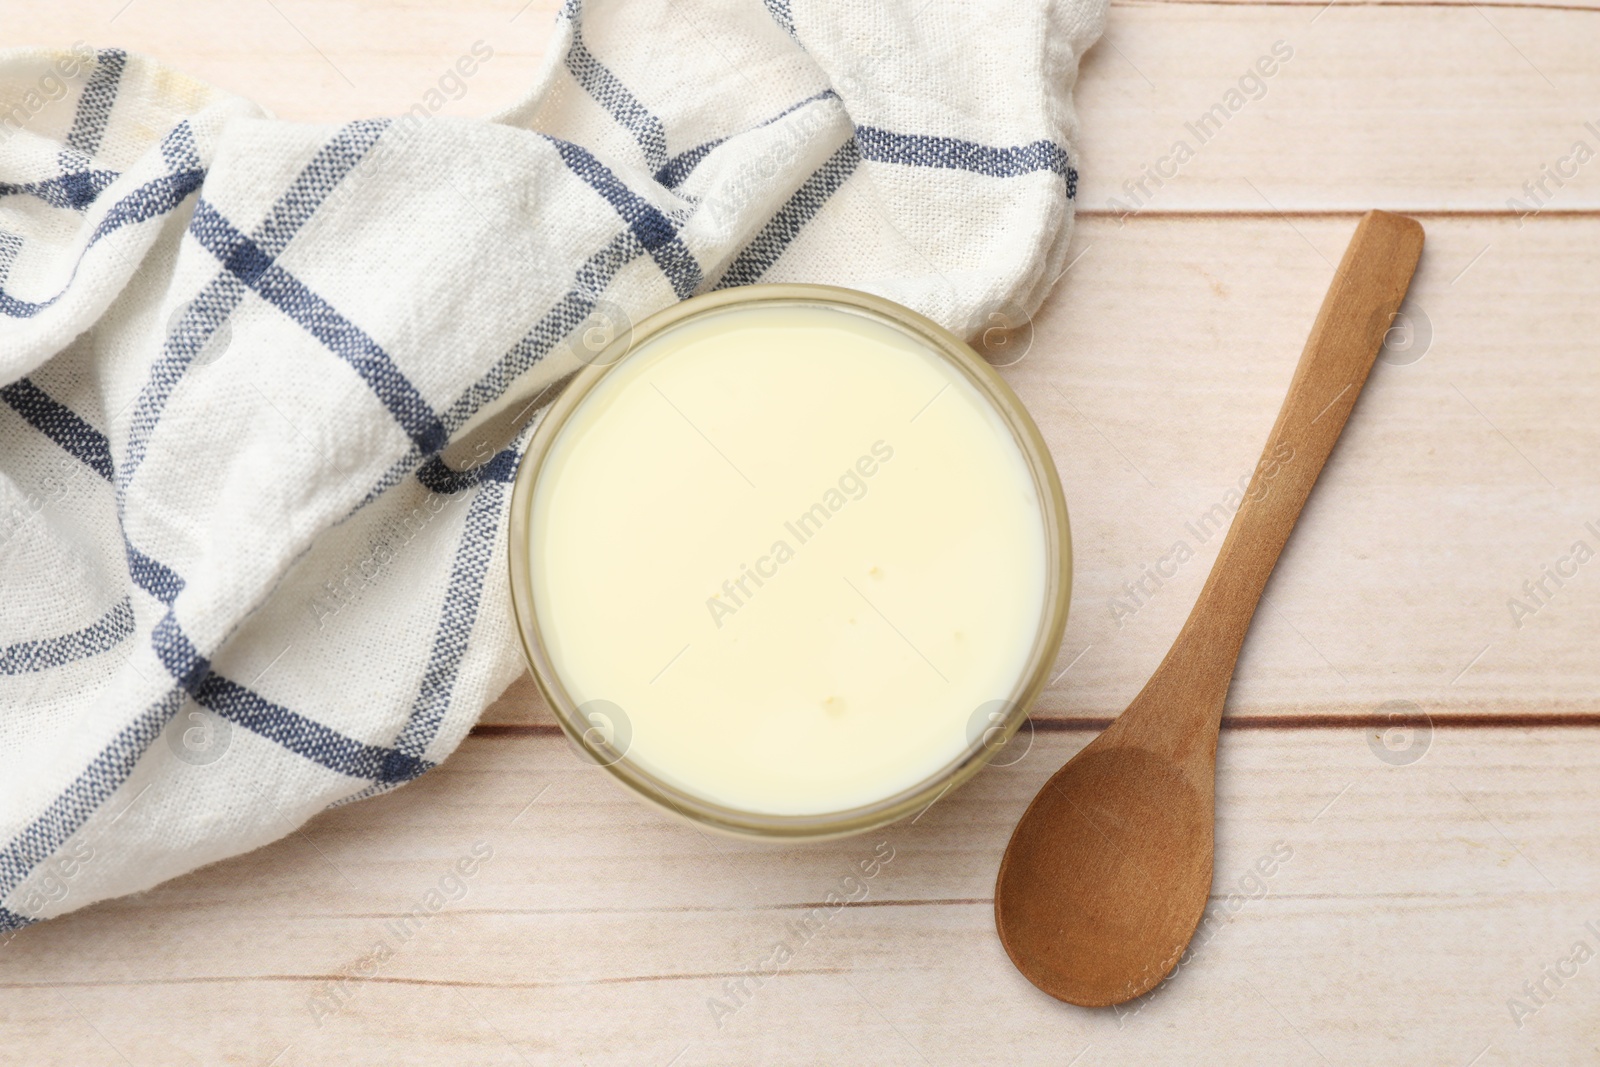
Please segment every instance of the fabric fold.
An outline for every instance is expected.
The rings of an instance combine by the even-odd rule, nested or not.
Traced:
[[[474,431],[513,408],[539,407],[603,337],[675,301],[716,288],[770,281],[827,282],[884,294],[970,336],[1002,306],[1034,307],[1065,264],[1079,164],[1071,91],[1079,59],[1103,27],[1104,0],[979,4],[571,0],[526,97],[486,122],[439,118],[425,100],[403,116],[330,126],[286,122],[136,54],[90,49],[0,51],[0,713],[0,930],[137,890],[286,835],[323,808],[393,789],[441,762],[523,666],[509,616],[505,535],[510,482],[528,430],[507,447],[488,447]],[[497,57],[482,40],[457,62],[463,76]]]

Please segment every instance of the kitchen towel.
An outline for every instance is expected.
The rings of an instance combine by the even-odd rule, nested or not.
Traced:
[[[1106,0],[570,0],[528,95],[487,122],[441,118],[430,95],[404,116],[331,125],[291,123],[143,57],[112,49],[0,51],[0,931],[132,891],[285,836],[323,808],[396,788],[442,761],[523,666],[509,614],[505,553],[509,485],[527,430],[503,448],[472,438],[495,420],[533,409],[604,340],[651,311],[703,291],[761,281],[827,282],[883,294],[967,336],[1035,307],[1065,266],[1079,167],[1072,91],[1080,58],[1102,31]],[[495,53],[481,40],[451,68],[465,78]]]

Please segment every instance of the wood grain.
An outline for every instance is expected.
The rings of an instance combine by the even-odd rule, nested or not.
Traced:
[[[1193,957],[1149,997],[1118,1011],[1064,1009],[1017,976],[993,937],[989,888],[1007,833],[1029,798],[1088,735],[1043,733],[1015,767],[993,767],[916,819],[874,836],[793,849],[713,839],[635,802],[553,738],[471,739],[441,768],[395,794],[327,813],[300,835],[136,896],[25,930],[0,949],[1,1063],[45,1064],[268,1063],[399,1063],[662,1064],[712,1064],[862,1062],[878,1064],[1065,1063],[1089,1045],[1081,1064],[1216,1062],[1222,1051],[1244,1063],[1464,1064],[1489,1045],[1478,1065],[1588,1062],[1600,981],[1592,960],[1518,1030],[1505,1002],[1600,923],[1600,823],[1593,819],[1593,783],[1600,774],[1600,730],[1435,732],[1410,764],[1383,763],[1360,730],[1225,734],[1218,767],[1217,882]],[[388,930],[481,841],[493,850],[458,900],[447,902],[403,945]],[[718,1027],[706,1001],[732,1002],[723,984],[789,937],[794,957]],[[789,929],[853,874],[865,889],[801,943]],[[313,1007],[383,939],[398,942],[369,978],[348,978],[342,1008],[319,1019]],[[1280,841],[1292,854],[1268,875],[1250,875]],[[881,841],[893,857],[868,879],[860,871]]]
[[[1114,8],[1105,40],[1086,57],[1077,104],[1083,117],[1084,178],[1079,189],[1081,210],[1124,212],[1111,199],[1152,212],[1361,212],[1373,207],[1425,216],[1431,210],[1504,212],[1511,197],[1533,203],[1522,187],[1569,154],[1577,139],[1600,149],[1600,136],[1584,123],[1600,124],[1600,66],[1590,61],[1600,41],[1600,19],[1590,12],[1465,6],[1249,4],[1156,3]],[[1600,205],[1600,163],[1566,165],[1576,176],[1545,188],[1546,210],[1592,210]],[[1244,80],[1278,42],[1294,54],[1269,77]],[[1199,130],[1199,118],[1221,103],[1224,111]],[[1180,164],[1173,147],[1182,140],[1194,155]],[[1147,167],[1170,176],[1159,185],[1145,176]],[[1142,181],[1146,192],[1136,198],[1125,185]]]

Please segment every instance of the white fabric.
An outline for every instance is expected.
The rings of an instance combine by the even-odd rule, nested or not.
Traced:
[[[527,436],[452,473],[437,454],[495,411],[574,370],[584,331],[721,285],[788,280],[850,285],[898,300],[965,334],[1007,301],[1032,309],[1065,264],[1078,162],[1071,92],[1080,56],[1101,32],[1105,0],[742,0],[573,0],[526,100],[488,122],[433,118],[434,94],[403,118],[330,126],[289,123],[141,57],[110,50],[0,52],[0,918],[0,930],[138,889],[281,837],[327,806],[394,788],[445,758],[523,665],[509,618],[504,536],[510,475]],[[480,43],[459,69],[508,61]]]

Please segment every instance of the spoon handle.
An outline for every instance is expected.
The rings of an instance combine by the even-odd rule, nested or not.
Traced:
[[[1362,218],[1341,261],[1311,331],[1277,419],[1207,581],[1162,669],[1186,667],[1185,675],[1204,661],[1215,684],[1213,715],[1219,716],[1237,657],[1263,590],[1318,476],[1341,433],[1412,278],[1423,244],[1423,228],[1414,219],[1372,210]]]

